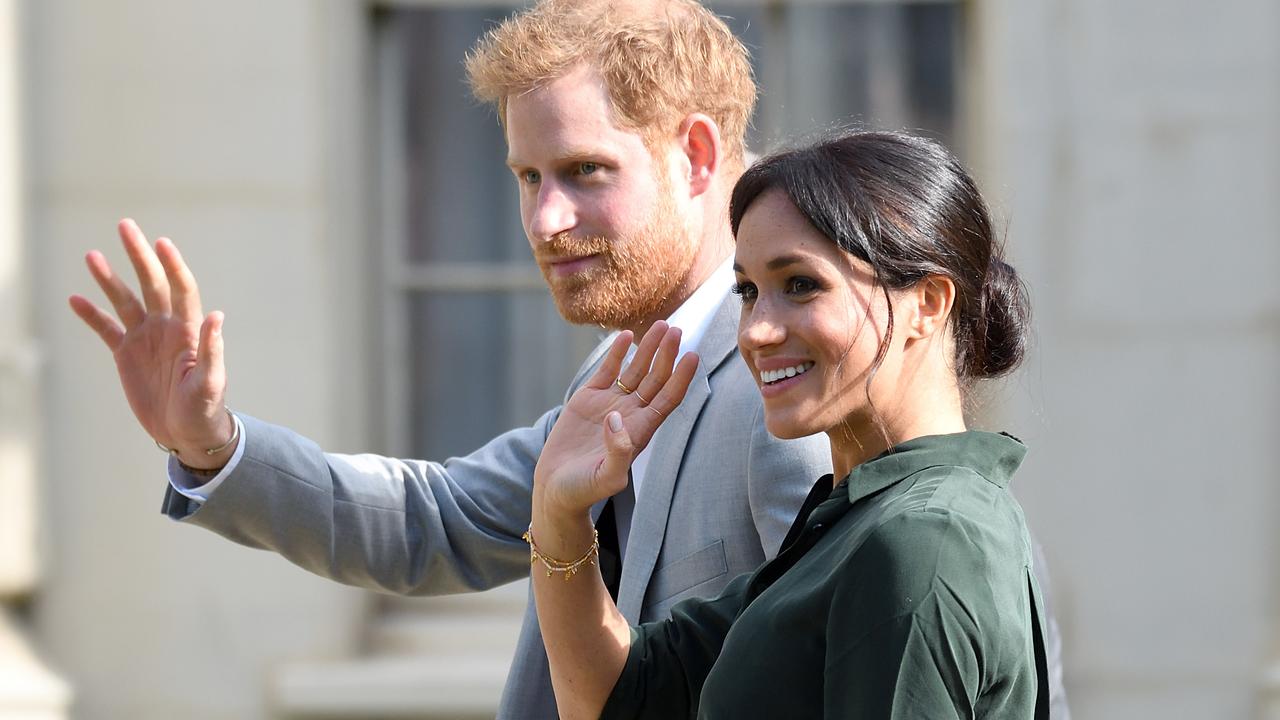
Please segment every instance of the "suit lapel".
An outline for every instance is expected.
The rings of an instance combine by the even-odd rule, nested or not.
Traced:
[[[566,390],[562,403],[566,403],[573,394],[598,368],[606,352],[611,346],[614,339],[617,335],[617,330],[607,334],[597,345],[582,364]]]
[[[732,296],[721,303],[696,349],[700,358],[698,371],[681,405],[663,424],[650,441],[651,452],[640,496],[636,500],[617,603],[619,609],[628,622],[638,624],[645,596],[664,537],[675,486],[691,433],[711,395],[709,377],[737,351],[736,338],[739,305]]]

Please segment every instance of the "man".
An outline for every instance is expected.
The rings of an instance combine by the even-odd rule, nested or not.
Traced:
[[[638,339],[659,320],[683,329],[679,351],[696,350],[701,362],[688,394],[632,465],[632,486],[599,510],[605,574],[613,576],[620,611],[633,623],[663,618],[679,599],[716,594],[733,576],[752,569],[776,551],[808,489],[831,465],[825,437],[779,442],[763,429],[759,392],[736,351],[737,300],[730,297],[732,240],[727,221],[728,196],[744,164],[744,137],[756,94],[745,50],[720,20],[692,0],[661,0],[619,8],[612,2],[547,0],[497,26],[477,47],[466,64],[476,96],[495,105],[508,142],[508,163],[519,187],[522,224],[557,306],[567,321],[633,331]],[[284,428],[225,411],[220,312],[204,316],[195,282],[173,244],[161,238],[153,250],[130,220],[119,229],[142,291],[139,300],[95,252],[87,257],[90,272],[109,298],[118,320],[77,295],[70,304],[112,349],[129,404],[147,433],[173,453],[165,512],[243,544],[273,550],[304,568],[341,582],[398,593],[435,594],[485,589],[527,576],[530,550],[521,538],[529,523],[531,485],[537,455],[561,408],[552,408],[530,427],[507,431],[470,455],[443,463],[329,454]],[[557,717],[533,607],[529,607],[499,717]],[[580,369],[568,392],[585,380],[610,343],[607,339]]]

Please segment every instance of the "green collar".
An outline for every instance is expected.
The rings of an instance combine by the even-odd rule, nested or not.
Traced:
[[[878,456],[855,467],[847,478],[849,503],[852,504],[924,469],[940,466],[959,466],[971,469],[989,481],[1003,488],[1009,484],[1012,475],[1020,465],[1026,453],[1026,445],[1009,434],[970,430],[955,434],[923,436],[896,445]]]

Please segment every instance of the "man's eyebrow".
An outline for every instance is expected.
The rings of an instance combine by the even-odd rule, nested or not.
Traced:
[[[614,155],[609,149],[590,149],[583,148],[579,149],[570,149],[560,154],[553,160],[553,164],[562,165],[589,161],[593,162],[612,161]],[[517,158],[507,156],[506,165],[511,168],[521,167],[528,164]]]

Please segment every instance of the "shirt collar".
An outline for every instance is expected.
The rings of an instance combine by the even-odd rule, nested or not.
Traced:
[[[901,443],[876,457],[855,467],[849,475],[847,492],[850,504],[886,488],[924,469],[939,466],[957,466],[971,469],[993,484],[1005,488],[1026,454],[1026,448],[1021,441],[1007,434],[971,430],[953,434],[924,436]]]
[[[695,348],[704,335],[714,316],[717,308],[724,302],[734,281],[732,266],[732,258],[726,258],[683,304],[667,319],[669,325],[680,328],[682,332],[679,353],[681,355]]]

